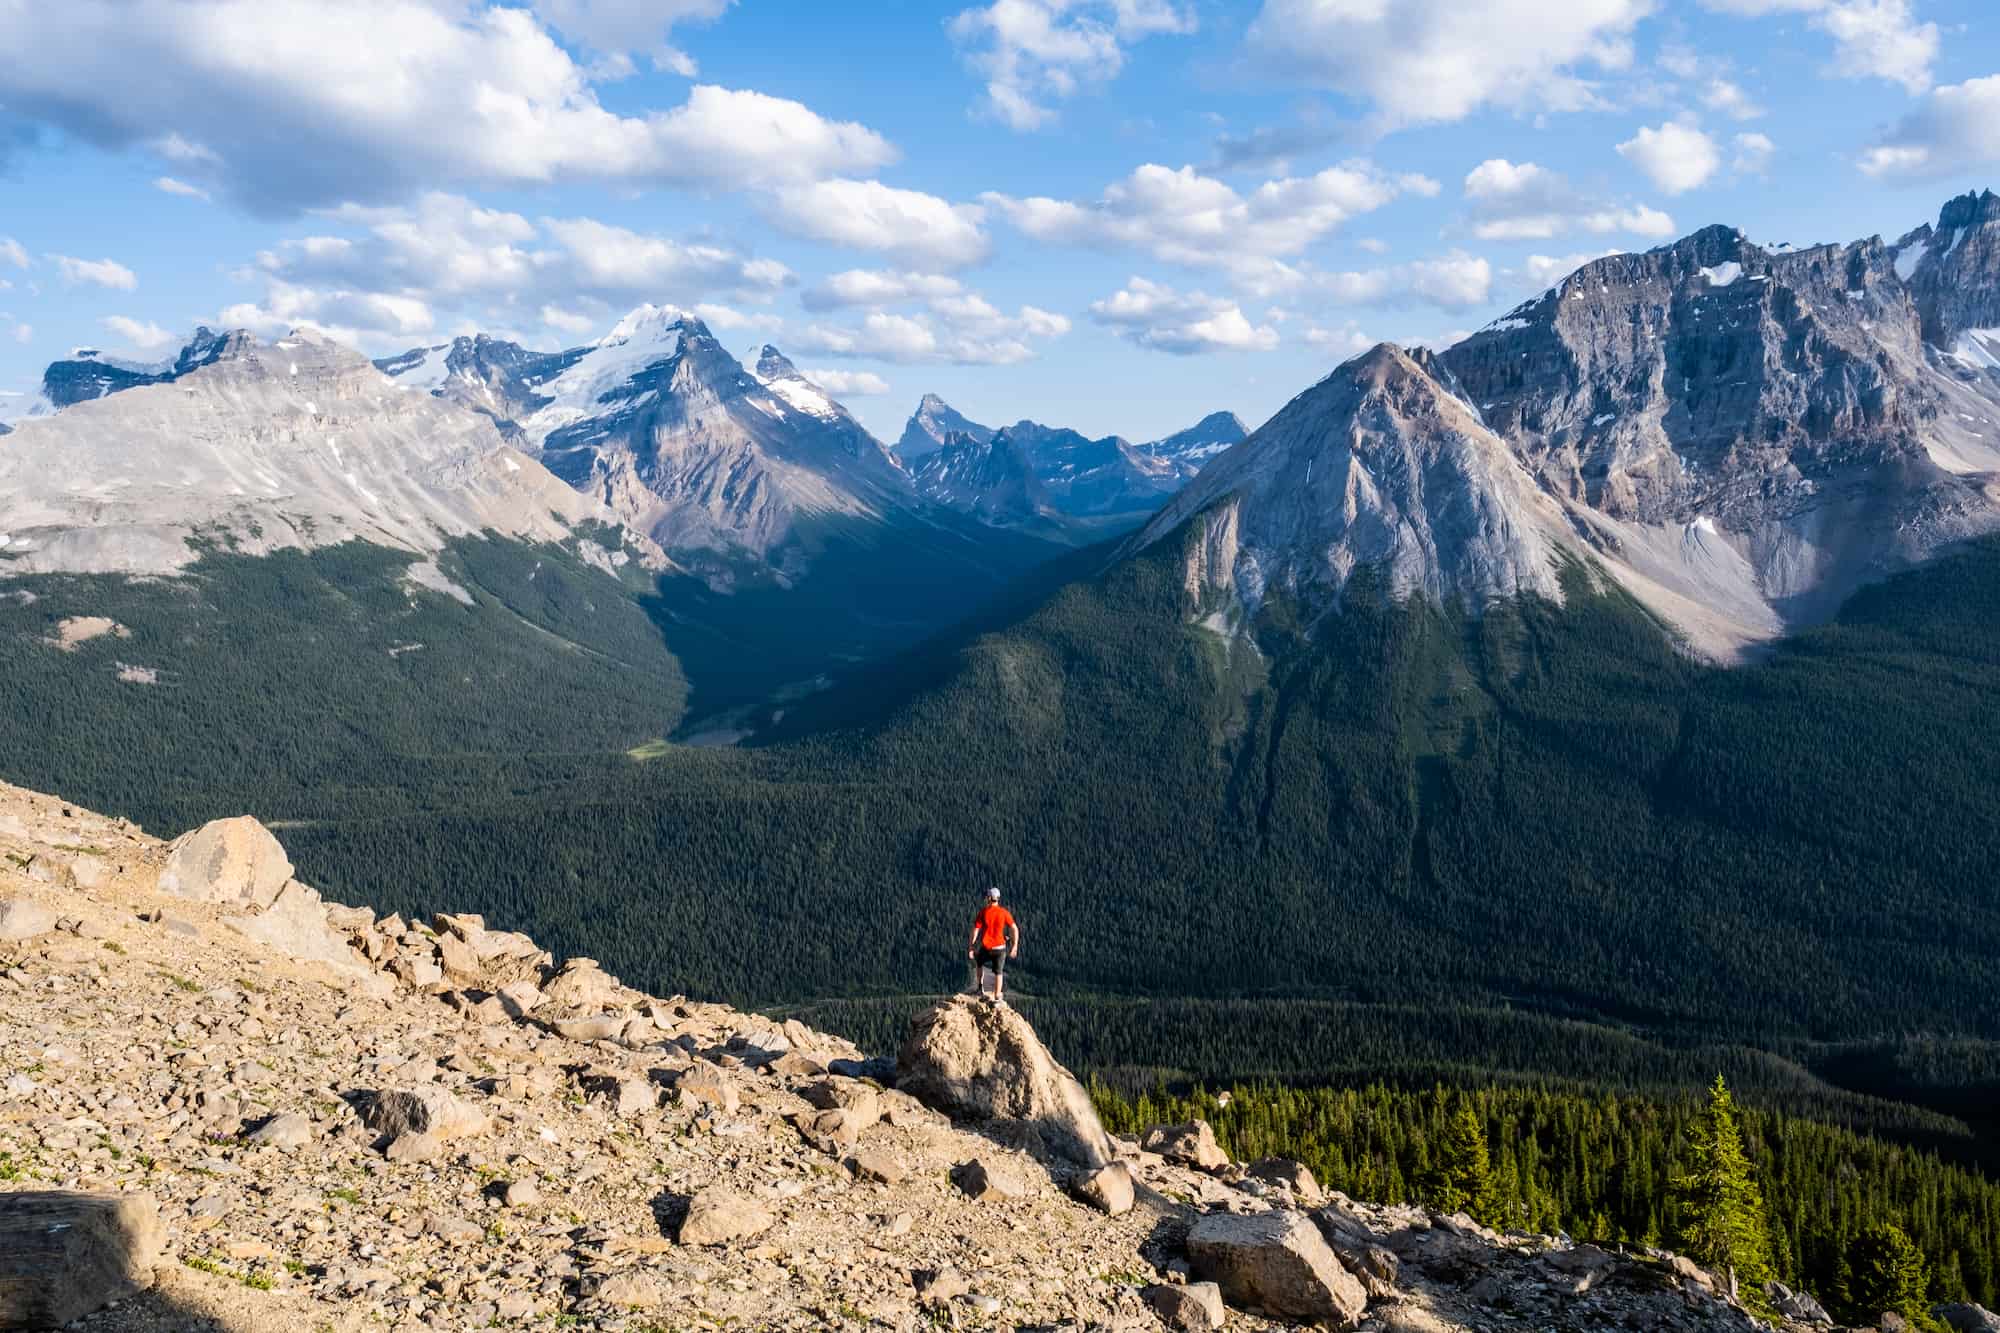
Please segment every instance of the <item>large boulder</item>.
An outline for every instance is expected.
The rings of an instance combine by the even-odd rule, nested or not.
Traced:
[[[26,1191],[0,1194],[0,1328],[57,1328],[150,1286],[161,1248],[162,1230],[156,1202],[150,1194],[95,1194],[66,1191]]]
[[[2000,1317],[1980,1305],[1971,1303],[1939,1305],[1933,1312],[1934,1316],[1957,1333],[2000,1333]]]
[[[17,941],[29,939],[52,932],[57,928],[58,919],[54,911],[31,899],[23,898],[0,899],[0,941]]]
[[[1075,1192],[1081,1200],[1100,1211],[1113,1216],[1121,1215],[1131,1209],[1135,1201],[1135,1187],[1128,1168],[1123,1162],[1113,1162],[1075,1183]]]
[[[702,1191],[693,1197],[679,1232],[680,1244],[692,1246],[718,1245],[758,1235],[775,1224],[773,1215],[750,1199],[724,1187],[716,1186]]]
[[[1157,1154],[1169,1162],[1206,1171],[1213,1171],[1229,1165],[1229,1157],[1219,1144],[1210,1125],[1204,1120],[1198,1118],[1184,1124],[1157,1126],[1148,1131],[1142,1142],[1143,1150]]]
[[[1314,1208],[1324,1203],[1324,1195],[1310,1169],[1300,1162],[1285,1158],[1267,1157],[1252,1162],[1247,1168],[1248,1175],[1267,1184],[1280,1185],[1288,1189],[1303,1207]]]
[[[1044,1047],[1028,1022],[1012,1009],[963,994],[939,1003],[915,1018],[898,1056],[898,1086],[927,1104],[964,1120],[1010,1123],[1026,1145],[1094,1171],[1112,1162],[1114,1150],[1083,1087]]]
[[[1225,1327],[1226,1311],[1218,1286],[1210,1281],[1182,1285],[1155,1284],[1142,1289],[1141,1297],[1159,1318],[1161,1325],[1172,1333],[1212,1333]]]
[[[174,840],[158,882],[160,891],[187,898],[222,903],[249,903],[261,908],[269,906],[293,875],[292,863],[277,840],[256,818],[241,816],[212,821]]]
[[[1284,1210],[1248,1215],[1219,1213],[1202,1217],[1188,1233],[1187,1251],[1194,1270],[1205,1279],[1215,1281],[1230,1305],[1284,1319],[1352,1327],[1367,1307],[1367,1294],[1361,1282],[1343,1267],[1312,1222],[1301,1213]]]
[[[367,1105],[363,1119],[371,1130],[394,1139],[409,1135],[420,1135],[441,1141],[484,1134],[492,1123],[485,1114],[441,1086],[433,1084],[378,1092]]]
[[[349,934],[330,923],[328,907],[315,890],[293,879],[285,883],[264,909],[252,915],[228,917],[225,923],[239,933],[293,959],[324,964],[350,978],[360,989],[379,996],[393,992],[393,985],[370,966],[366,958],[351,947]]]

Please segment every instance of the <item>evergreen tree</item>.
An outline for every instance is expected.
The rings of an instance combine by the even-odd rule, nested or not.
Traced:
[[[1688,1156],[1690,1170],[1674,1182],[1681,1215],[1681,1244],[1690,1257],[1734,1281],[1745,1304],[1761,1306],[1764,1284],[1773,1277],[1764,1202],[1742,1142],[1736,1107],[1720,1074],[1711,1089],[1705,1112],[1690,1125]]]
[[[1853,1321],[1871,1323],[1884,1313],[1893,1311],[1923,1330],[1937,1328],[1929,1313],[1929,1273],[1923,1254],[1900,1225],[1884,1222],[1867,1227],[1856,1239],[1848,1257],[1843,1300]]]
[[[1499,1191],[1493,1175],[1485,1130],[1478,1113],[1470,1102],[1462,1102],[1448,1123],[1432,1176],[1431,1198],[1434,1206],[1444,1212],[1465,1212],[1485,1226],[1504,1226]]]

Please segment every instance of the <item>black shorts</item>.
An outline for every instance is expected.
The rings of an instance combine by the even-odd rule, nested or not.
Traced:
[[[992,971],[997,975],[1003,973],[1008,951],[1005,946],[990,949],[982,948],[977,951],[976,958],[977,965]]]

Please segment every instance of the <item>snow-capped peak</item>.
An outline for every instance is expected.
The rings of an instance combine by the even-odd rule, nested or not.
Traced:
[[[790,361],[774,345],[764,344],[751,374],[760,384],[793,408],[822,420],[835,420],[847,416],[845,409],[821,389],[803,376]]]
[[[577,420],[596,414],[607,400],[619,396],[637,376],[680,355],[688,338],[713,339],[698,318],[676,307],[645,304],[635,308],[569,366],[537,390],[552,401],[523,423],[538,440]]]
[[[675,306],[646,303],[635,308],[624,316],[607,335],[596,343],[596,347],[625,346],[648,341],[659,344],[671,344],[676,351],[681,334],[698,330],[704,334],[708,331],[694,314]]]

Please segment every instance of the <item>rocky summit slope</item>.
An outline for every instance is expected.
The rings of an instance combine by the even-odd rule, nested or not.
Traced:
[[[610,527],[614,514],[564,485],[531,457],[506,443],[490,421],[447,404],[400,392],[360,355],[316,334],[299,332],[266,345],[243,333],[222,337],[203,331],[169,368],[136,377],[120,370],[117,384],[100,379],[53,415],[21,418],[0,447],[0,568],[12,573],[77,572],[164,573],[194,562],[203,543],[251,554],[360,539],[407,550],[435,553],[452,537],[490,532],[537,541],[567,541],[579,527]],[[52,366],[49,384],[67,384],[108,368],[89,360]],[[636,538],[623,558],[663,562],[652,543]]]
[[[1437,356],[1374,349],[1307,390],[1241,445],[1219,457],[1146,532],[1154,542],[1200,511],[1239,534],[1226,565],[1205,574],[1252,605],[1277,581],[1323,605],[1336,601],[1356,567],[1383,566],[1396,593],[1441,591],[1473,606],[1528,590],[1546,593],[1570,558],[1603,571],[1678,630],[1696,652],[1728,662],[1754,644],[1829,617],[1855,589],[2000,524],[2000,204],[1990,193],[1951,201],[1938,220],[1891,245],[1879,239],[1801,249],[1758,246],[1734,228],[1710,227],[1650,252],[1603,257]],[[1267,513],[1239,487],[1247,478],[1319,476],[1310,507],[1278,489]]]
[[[452,914],[415,922],[327,904],[294,878],[281,846],[254,820],[218,821],[168,844],[48,796],[0,786],[0,1234],[49,1236],[50,1217],[92,1217],[80,1194],[116,1196],[121,1224],[81,1226],[48,1262],[0,1287],[0,1301],[48,1297],[96,1330],[580,1327],[625,1330],[728,1328],[1257,1329],[1309,1323],[1374,1330],[1751,1329],[1710,1276],[1670,1255],[1618,1255],[1556,1238],[1494,1235],[1465,1220],[1327,1196],[1295,1162],[1230,1163],[1205,1125],[1162,1126],[1138,1142],[1105,1135],[1081,1090],[1017,1013],[958,996],[920,1016],[895,1063],[797,1024],[627,988],[586,959],[554,960],[528,939]],[[85,1264],[86,1240],[118,1252]]]

